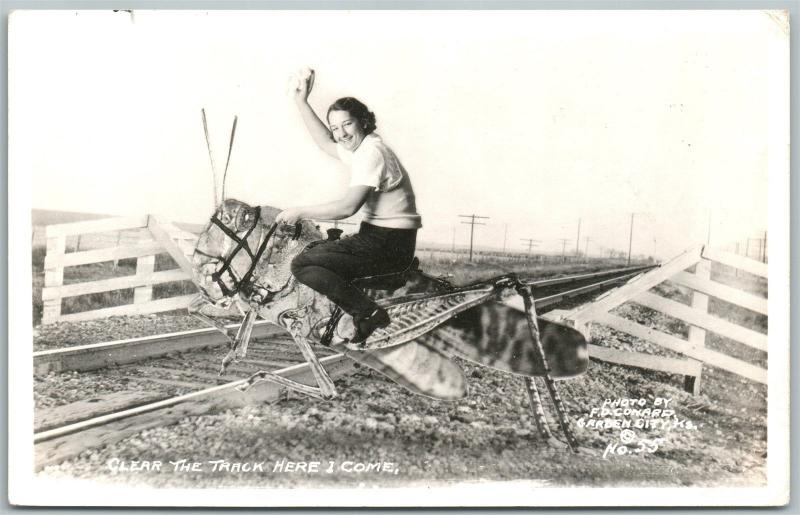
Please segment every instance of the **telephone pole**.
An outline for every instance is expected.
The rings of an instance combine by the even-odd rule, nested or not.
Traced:
[[[591,238],[589,237],[585,237],[585,250],[584,252],[585,258],[588,258],[588,249],[589,241],[591,241]]]
[[[631,216],[630,226],[629,245],[629,250],[628,254],[627,265],[630,266],[631,259],[632,239],[633,226],[634,218],[634,213],[632,213]]]
[[[526,242],[527,242],[528,250],[528,258],[530,258],[530,255],[532,247],[537,246],[537,244],[542,242],[540,240],[528,239],[521,239],[521,241]]]
[[[474,232],[474,225],[487,225],[484,223],[474,221],[477,219],[489,219],[489,217],[474,215],[476,214],[471,215],[457,215],[460,217],[465,218],[469,218],[471,221],[462,221],[461,224],[467,224],[471,225],[470,234],[470,242],[469,261],[472,261],[473,250]]]
[[[565,253],[566,243],[571,240],[565,238],[557,240],[562,242],[562,263],[565,262]]]
[[[581,224],[581,220],[579,217],[577,230],[576,245],[576,252],[575,250],[576,257],[579,256],[579,248],[580,234]]]
[[[503,253],[504,255],[506,250],[507,232],[508,228],[508,224],[506,222],[505,226],[504,237],[503,249]]]

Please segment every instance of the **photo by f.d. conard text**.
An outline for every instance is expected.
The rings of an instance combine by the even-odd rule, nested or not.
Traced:
[[[345,460],[331,460],[295,461],[284,458],[265,461],[231,461],[226,459],[204,460],[187,459],[167,460],[125,460],[118,458],[111,458],[106,463],[107,468],[113,473],[166,472],[179,473],[202,472],[239,474],[243,473],[288,474],[308,475],[341,473],[348,474],[386,474],[395,475],[400,472],[397,463],[385,461],[372,461],[368,462]]]
[[[657,452],[667,441],[665,437],[669,432],[697,431],[700,427],[691,419],[680,416],[676,411],[672,398],[656,397],[651,399],[643,398],[605,398],[599,407],[593,407],[577,420],[578,427],[600,431],[620,429],[617,438],[607,444],[601,456],[605,459],[615,456],[630,456],[651,454]]]

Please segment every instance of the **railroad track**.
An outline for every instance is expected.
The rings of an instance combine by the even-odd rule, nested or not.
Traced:
[[[79,374],[83,383],[95,380],[103,387],[80,399],[67,396],[36,409],[34,421],[35,469],[39,470],[75,456],[88,449],[113,443],[152,427],[168,425],[185,417],[257,403],[274,402],[282,396],[282,388],[273,383],[262,382],[243,393],[236,389],[249,375],[258,370],[269,370],[300,382],[313,381],[310,370],[289,336],[273,326],[261,322],[256,324],[247,359],[232,365],[227,376],[217,376],[225,339],[215,329],[205,329],[38,352],[34,353],[34,373],[41,377],[52,372]],[[534,281],[533,286],[537,310],[542,314],[566,301],[611,286],[653,267],[649,266],[609,270],[601,272]],[[354,362],[323,347],[316,347],[315,351],[333,379],[354,372],[357,366]],[[521,309],[521,302],[513,299],[507,303]],[[243,379],[231,380],[231,375]]]

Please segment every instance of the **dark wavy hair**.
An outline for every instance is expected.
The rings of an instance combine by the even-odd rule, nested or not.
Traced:
[[[376,118],[374,113],[369,111],[368,107],[357,99],[352,97],[344,97],[337,100],[329,107],[325,118],[328,119],[331,111],[345,111],[358,120],[360,126],[363,128],[365,135],[371,134],[376,128]]]

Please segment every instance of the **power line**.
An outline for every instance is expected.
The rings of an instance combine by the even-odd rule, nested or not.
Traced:
[[[473,250],[474,232],[474,225],[487,225],[484,223],[474,221],[477,219],[489,219],[489,217],[472,214],[473,215],[458,215],[459,217],[468,218],[472,219],[469,222],[465,221],[460,222],[463,224],[467,224],[471,225],[470,234],[470,240],[469,261],[472,261]]]

